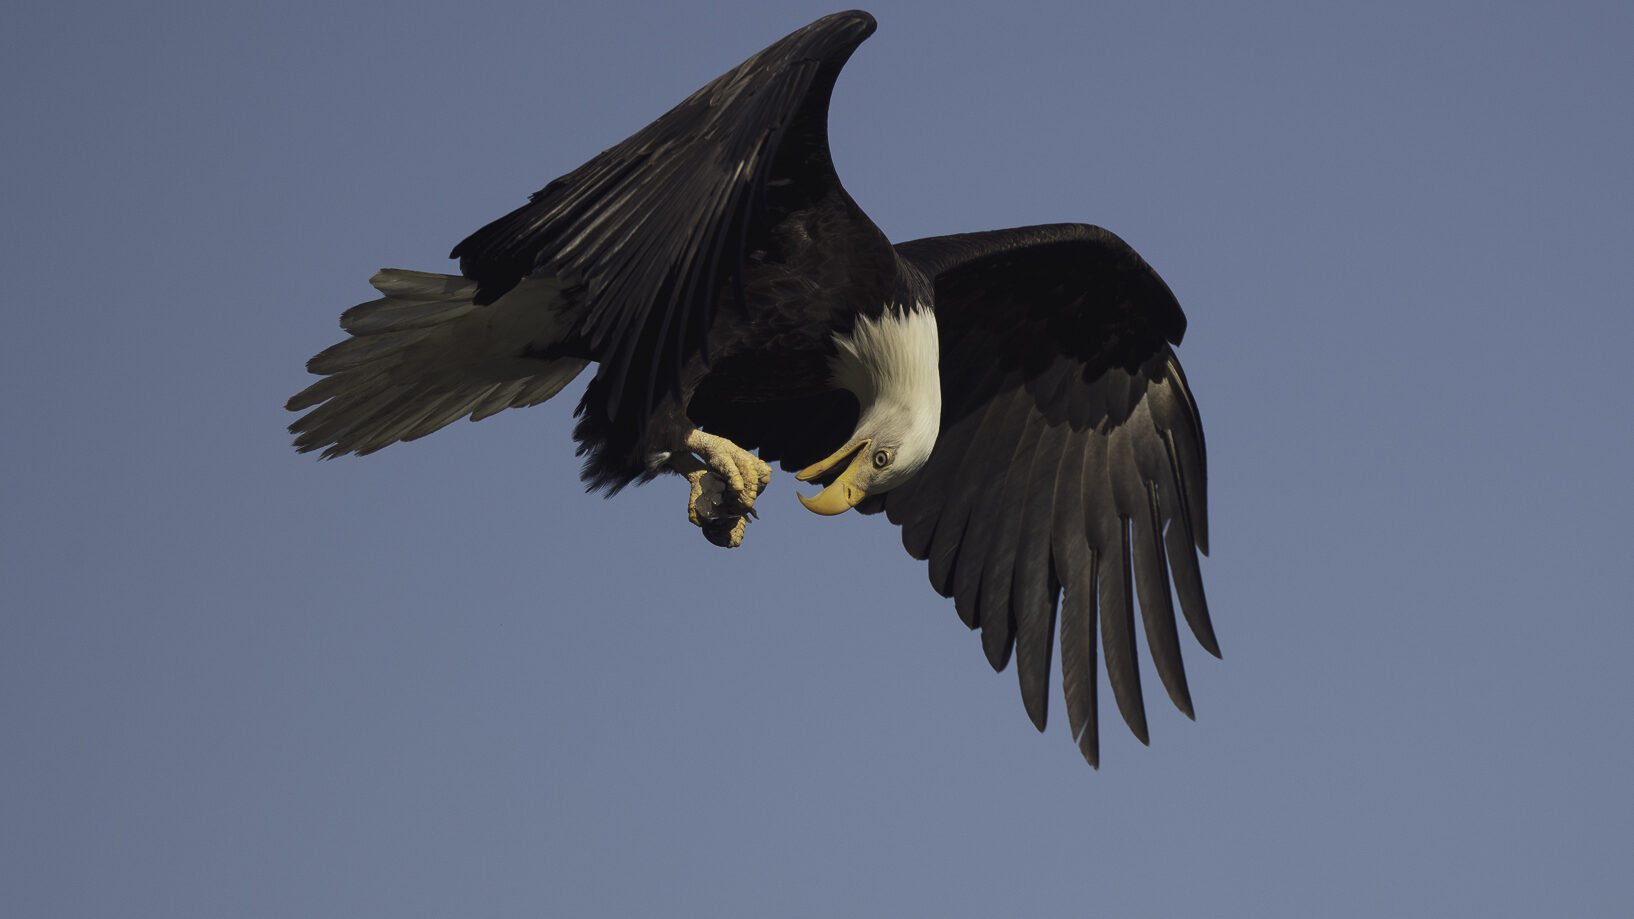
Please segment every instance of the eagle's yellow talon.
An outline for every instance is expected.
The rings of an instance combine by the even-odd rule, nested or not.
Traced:
[[[686,453],[673,456],[668,463],[686,478],[689,484],[688,521],[702,529],[706,538],[713,544],[728,548],[741,546],[749,520],[756,515],[753,506],[758,496],[770,482],[771,470],[769,465],[726,439],[694,430],[685,440]]]

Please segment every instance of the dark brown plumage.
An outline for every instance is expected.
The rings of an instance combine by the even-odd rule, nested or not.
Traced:
[[[327,376],[291,400],[299,449],[365,453],[426,434],[455,419],[543,401],[594,362],[576,430],[590,487],[612,491],[681,465],[702,430],[821,483],[848,481],[845,501],[819,496],[832,510],[883,511],[970,628],[996,670],[1015,660],[1027,713],[1045,727],[1053,640],[1058,622],[1068,722],[1086,760],[1098,762],[1096,644],[1100,642],[1116,703],[1135,735],[1147,739],[1133,616],[1138,597],[1146,642],[1171,701],[1192,714],[1175,619],[1175,598],[1197,641],[1217,656],[1197,559],[1207,548],[1205,446],[1196,408],[1173,350],[1187,323],[1168,287],[1124,241],[1097,227],[1069,223],[890,243],[842,188],[827,151],[827,105],[838,71],[875,24],[865,12],[830,15],[775,43],[455,247],[463,278],[388,269],[374,279],[384,298],[347,311],[342,323],[354,337],[315,357],[308,368]],[[894,379],[892,362],[930,355],[933,388]],[[741,506],[727,508],[739,539],[758,487],[735,486]],[[731,470],[711,459],[693,475],[726,477]],[[914,418],[930,419],[935,435],[919,443]],[[930,342],[905,330],[934,317]]]

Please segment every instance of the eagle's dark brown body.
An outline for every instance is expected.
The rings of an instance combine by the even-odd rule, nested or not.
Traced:
[[[861,354],[892,315],[934,324],[934,336],[915,339],[932,357],[933,434],[907,478],[855,505],[890,516],[912,556],[927,560],[934,589],[951,598],[997,669],[1015,655],[1027,712],[1043,728],[1057,619],[1068,720],[1084,757],[1097,762],[1096,661],[1101,646],[1118,706],[1137,736],[1147,737],[1134,634],[1135,597],[1158,674],[1173,702],[1190,714],[1172,596],[1203,647],[1217,655],[1196,556],[1207,547],[1205,451],[1197,410],[1171,346],[1184,335],[1185,318],[1165,283],[1124,241],[1097,226],[1062,224],[939,237],[892,245],[845,192],[834,172],[827,142],[828,103],[839,69],[876,26],[865,12],[826,17],[786,37],[700,90],[654,122],[536,193],[528,204],[473,233],[455,248],[463,278],[389,269],[375,278],[384,298],[347,311],[342,323],[355,337],[315,357],[308,367],[327,376],[290,401],[310,411],[292,426],[300,449],[365,453],[431,432],[455,419],[544,401],[590,364],[597,366],[578,409],[586,482],[612,491],[652,475],[699,430],[796,469],[841,449],[889,399],[910,402],[926,394],[912,388],[884,396],[840,380],[843,361],[889,361],[889,353]]]

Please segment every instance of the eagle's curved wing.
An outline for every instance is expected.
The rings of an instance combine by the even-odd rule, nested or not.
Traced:
[[[934,279],[944,401],[941,434],[930,461],[911,481],[881,496],[884,511],[900,527],[909,554],[928,561],[932,586],[954,602],[963,622],[982,631],[983,647],[994,669],[1002,669],[1014,649],[1025,708],[1041,731],[1045,723],[1053,636],[1059,604],[1063,679],[1069,724],[1085,759],[1096,764],[1096,620],[1114,695],[1128,725],[1144,743],[1147,739],[1133,624],[1134,596],[1139,597],[1147,643],[1170,698],[1188,717],[1192,713],[1174,618],[1171,578],[1190,628],[1206,650],[1219,656],[1200,578],[1197,550],[1207,553],[1205,446],[1196,408],[1171,346],[1184,335],[1185,317],[1165,283],[1128,245],[1107,230],[1085,225],[1057,225],[924,239],[898,245],[898,254]]]
[[[780,200],[814,200],[840,188],[828,153],[826,124],[829,96],[841,66],[876,27],[872,16],[857,11],[828,16],[785,37],[713,81],[637,133],[537,192],[528,204],[475,232],[452,250],[464,274],[479,283],[478,303],[492,302],[524,277],[557,277],[583,288],[586,306],[580,329],[588,352],[600,365],[585,407],[608,418],[613,451],[634,445],[656,403],[679,388],[681,368],[702,349],[722,288],[743,283],[745,260],[780,216],[767,207],[767,185],[776,185]]]
[[[387,269],[372,281],[384,297],[348,311],[341,322],[353,337],[314,357],[308,370],[327,376],[288,401],[290,410],[313,409],[292,425],[299,449],[365,453],[431,432],[468,413],[473,419],[550,398],[592,360],[600,364],[581,407],[581,426],[607,461],[585,472],[591,484],[616,488],[646,462],[635,453],[656,403],[679,388],[681,367],[702,349],[719,301],[744,304],[745,261],[779,248],[769,240],[789,214],[818,201],[847,201],[828,154],[826,123],[829,97],[839,69],[876,26],[869,14],[854,11],[826,17],[783,38],[698,91],[645,128],[534,194],[530,203],[482,228],[454,247],[465,278]],[[853,243],[890,263],[891,246],[860,211],[841,205]]]

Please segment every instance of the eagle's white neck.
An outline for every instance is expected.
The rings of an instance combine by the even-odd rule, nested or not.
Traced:
[[[941,401],[938,333],[934,311],[916,304],[910,308],[889,307],[877,318],[859,317],[850,335],[834,335],[837,354],[830,364],[836,383],[856,395],[862,410],[854,438],[869,438],[895,445],[898,454],[891,479],[906,479],[928,459],[940,429]]]
[[[865,408],[878,401],[896,401],[908,403],[934,403],[939,413],[940,401],[938,333],[934,313],[924,309],[888,308],[879,318],[859,317],[850,336],[834,335],[834,342],[839,353],[832,363],[832,370],[837,383],[857,396]]]

